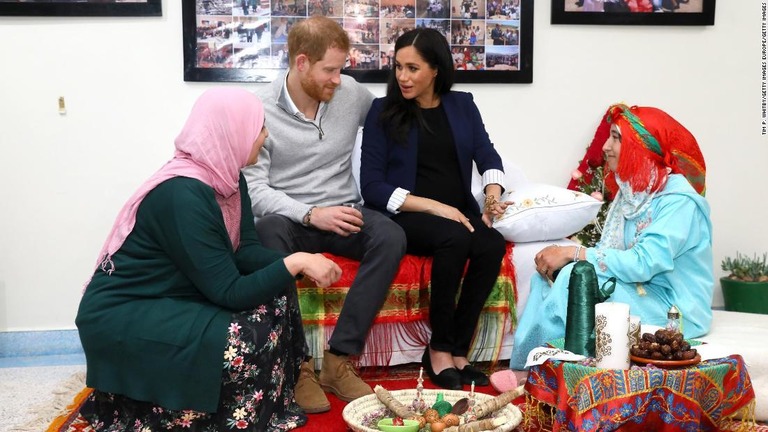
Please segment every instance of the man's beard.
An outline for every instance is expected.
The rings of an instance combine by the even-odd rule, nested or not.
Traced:
[[[303,91],[309,96],[313,99],[318,100],[323,102],[327,102],[331,100],[335,92],[331,92],[328,96],[324,91],[327,86],[318,84],[309,77],[305,77],[300,80],[301,86]]]

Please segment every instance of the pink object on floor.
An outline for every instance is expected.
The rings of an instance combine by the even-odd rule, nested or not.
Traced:
[[[491,374],[489,378],[491,384],[494,389],[500,393],[503,393],[514,389],[518,387],[518,380],[513,370],[509,369],[498,371]]]

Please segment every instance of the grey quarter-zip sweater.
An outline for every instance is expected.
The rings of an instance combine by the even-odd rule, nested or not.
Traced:
[[[330,101],[322,105],[315,119],[308,119],[298,112],[294,112],[285,85],[285,73],[256,92],[264,104],[269,135],[260,153],[257,164],[243,169],[251,198],[253,213],[256,218],[269,214],[281,214],[300,224],[304,216],[312,206],[327,206],[360,201],[360,194],[353,176],[352,165],[353,151],[359,128],[363,126],[374,96],[369,90],[347,75],[341,75],[341,84]]]

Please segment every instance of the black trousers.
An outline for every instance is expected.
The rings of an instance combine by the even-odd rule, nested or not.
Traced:
[[[472,234],[464,225],[452,220],[424,213],[403,213],[393,216],[393,220],[404,229],[407,240],[407,253],[420,256],[429,256],[433,258],[431,277],[431,291],[429,316],[432,333],[430,345],[436,351],[450,352],[453,356],[466,357],[483,307],[497,279],[507,244],[499,232],[486,226],[479,216],[467,216],[475,230]],[[456,298],[460,287],[461,291],[457,302]],[[462,282],[465,266],[467,270]]]

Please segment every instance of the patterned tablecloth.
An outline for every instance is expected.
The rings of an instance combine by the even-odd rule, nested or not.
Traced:
[[[755,395],[745,363],[739,354],[724,358],[709,360],[683,369],[660,369],[653,367],[634,367],[628,370],[601,369],[550,359],[541,365],[531,367],[525,388],[529,395],[529,406],[526,412],[526,422],[533,422],[551,431],[712,431],[721,430],[721,426],[737,415],[752,421],[743,423],[746,428],[754,424]]]

